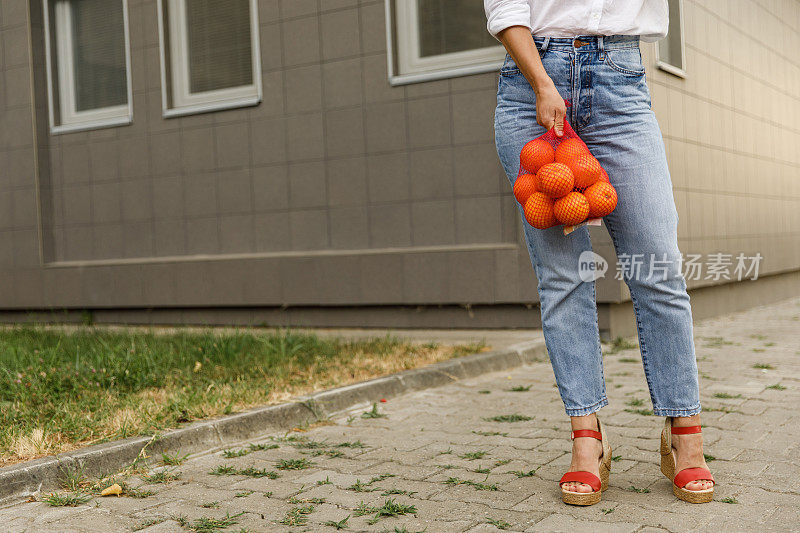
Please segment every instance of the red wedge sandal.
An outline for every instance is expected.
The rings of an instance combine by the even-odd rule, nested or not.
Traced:
[[[714,477],[707,468],[687,468],[675,473],[675,460],[671,435],[680,435],[701,433],[701,426],[672,427],[672,417],[667,417],[661,437],[661,472],[672,481],[674,495],[684,501],[691,503],[706,503],[712,501],[714,489],[696,490],[689,490],[685,488],[686,484],[695,481],[708,480],[714,483]]]
[[[599,477],[587,471],[568,472],[563,475],[559,483],[576,482],[586,484],[592,488],[594,492],[584,493],[569,491],[561,487],[562,497],[563,502],[572,505],[588,506],[598,503],[601,499],[602,491],[608,489],[612,452],[605,435],[604,429],[598,418],[597,422],[599,431],[589,430],[577,430],[572,432],[571,439],[583,437],[590,437],[600,440],[602,444],[602,454],[600,458]]]

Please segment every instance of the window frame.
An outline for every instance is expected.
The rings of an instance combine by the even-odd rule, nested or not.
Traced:
[[[660,41],[655,44],[655,63],[657,68],[664,71],[684,79],[687,78],[687,73],[685,69],[686,64],[684,24],[684,4],[683,0],[677,0],[678,4],[679,17],[680,45],[682,69],[665,61],[659,57]],[[669,35],[664,39],[669,38]]]
[[[77,112],[74,87],[74,45],[72,37],[72,11],[68,0],[42,0],[43,4],[45,33],[45,54],[50,134],[59,134],[132,124],[133,119],[130,40],[128,8],[128,0],[122,0],[126,79],[127,104]],[[54,85],[57,81],[58,88],[60,120],[56,125],[54,97],[56,92]],[[53,65],[51,39],[55,42],[57,58],[57,73],[53,73]],[[53,21],[55,36],[51,35],[50,9],[51,4],[57,18]]]
[[[250,0],[251,60],[253,71],[253,83],[249,85],[220,89],[193,94],[188,91],[189,83],[189,67],[185,10],[186,0],[157,0],[160,62],[162,89],[162,116],[168,118],[257,105],[262,101],[262,90],[258,4],[258,0]],[[165,29],[169,29],[169,59],[167,55]],[[168,20],[164,20],[164,2],[169,7]],[[170,60],[170,74],[167,73],[167,60]],[[176,57],[180,57],[181,64],[176,63]],[[184,91],[178,96],[178,90]]]
[[[419,31],[417,2],[408,0],[385,0],[385,9],[387,44],[387,66],[390,85],[401,85],[463,76],[496,71],[502,66],[506,51],[499,42],[497,46],[449,53],[423,58],[419,54]]]

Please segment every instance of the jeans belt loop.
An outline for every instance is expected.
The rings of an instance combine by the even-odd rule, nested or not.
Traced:
[[[550,42],[550,37],[545,37],[542,47],[542,52],[546,52]]]
[[[604,41],[604,37],[602,36],[598,36],[597,39],[598,46],[600,58],[602,61],[604,58],[605,46]]]

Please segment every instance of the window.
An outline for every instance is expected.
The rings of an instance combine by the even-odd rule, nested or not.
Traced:
[[[51,130],[55,133],[130,123],[132,114],[130,105],[131,95],[129,68],[129,47],[127,25],[127,0],[44,0],[48,86]]]
[[[656,49],[656,64],[658,68],[681,77],[686,77],[686,73],[684,69],[685,61],[684,48],[683,19],[682,0],[668,0],[669,18],[669,25],[668,34],[665,38],[658,42]]]
[[[180,115],[257,104],[261,98],[260,67],[256,0],[159,0],[159,18],[162,36],[162,77],[164,81],[164,116]]]
[[[487,31],[483,3],[475,0],[396,0],[393,12],[387,0],[387,13],[392,13],[396,21],[395,28],[396,56],[390,51],[390,66],[396,61],[396,69],[390,69],[390,81],[395,84],[443,78],[489,71],[498,69],[506,52]]]

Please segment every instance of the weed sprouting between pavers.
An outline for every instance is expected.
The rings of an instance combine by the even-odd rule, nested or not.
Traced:
[[[476,451],[474,452],[468,452],[458,456],[461,458],[471,461],[483,458],[485,456],[490,452],[484,451]]]
[[[416,506],[399,503],[394,499],[386,499],[383,505],[379,507],[367,505],[363,500],[352,513],[356,516],[365,516],[371,514],[375,515],[368,520],[368,524],[376,524],[381,518],[388,517],[399,516],[407,514],[417,515],[417,510]]]
[[[511,527],[511,524],[505,521],[500,519],[495,519],[487,516],[486,520],[488,524],[492,525],[498,529],[505,530]]]
[[[143,481],[152,484],[162,484],[177,480],[181,477],[181,472],[177,472],[170,470],[162,470],[149,474],[145,474],[141,476]]]
[[[282,470],[297,470],[306,469],[314,465],[313,462],[305,458],[298,459],[282,459],[275,463],[275,468]]]
[[[361,418],[367,419],[382,418],[386,418],[388,415],[379,412],[378,409],[377,403],[373,403],[372,409],[361,414]]]
[[[279,523],[286,525],[294,526],[305,525],[308,521],[307,515],[312,513],[314,510],[314,505],[308,505],[306,506],[302,506],[296,507],[290,510]]]
[[[470,480],[463,480],[456,477],[449,477],[444,483],[448,485],[454,486],[459,485],[466,485],[471,486],[477,490],[494,491],[498,491],[499,489],[496,484],[488,484],[477,482]]]
[[[238,524],[238,517],[245,513],[240,512],[234,515],[227,514],[221,518],[217,518],[201,517],[193,521],[189,521],[186,517],[181,515],[172,517],[184,529],[198,533],[212,533],[229,527]]]
[[[54,507],[75,507],[84,504],[91,500],[91,496],[83,493],[66,493],[64,494],[52,493],[43,497],[42,501]]]
[[[528,421],[533,420],[534,417],[529,416],[515,413],[516,414],[499,415],[484,418],[484,420],[488,421],[506,423],[511,423],[523,421]]]
[[[219,465],[208,473],[217,476],[239,475],[256,478],[263,478],[276,479],[280,477],[280,474],[274,471],[263,469],[257,469],[254,467],[249,467],[242,469],[237,469],[230,465]]]
[[[347,515],[346,517],[341,520],[337,521],[330,520],[323,522],[323,526],[324,525],[335,528],[337,530],[347,529],[349,525],[347,525],[351,515]]]
[[[188,454],[181,455],[178,451],[173,453],[162,453],[161,455],[163,464],[169,466],[179,466],[183,464],[189,456]]]

